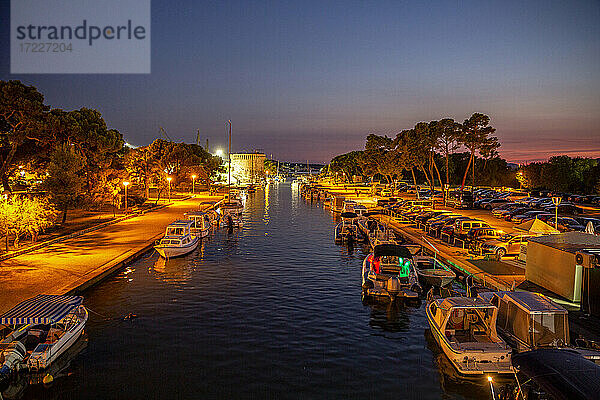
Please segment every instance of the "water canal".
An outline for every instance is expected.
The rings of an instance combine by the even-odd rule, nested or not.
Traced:
[[[125,270],[85,294],[87,304],[93,312],[87,327],[87,340],[72,351],[70,364],[55,375],[55,381],[49,388],[38,385],[13,388],[12,398],[41,399],[45,398],[68,399],[323,398],[433,399],[490,398],[488,382],[459,380],[428,334],[428,327],[422,303],[419,307],[362,305],[360,265],[367,249],[337,247],[333,240],[334,216],[319,204],[308,204],[289,182],[270,186],[248,197],[244,213],[245,227],[230,235],[224,230],[213,232],[197,251],[186,257],[165,262],[155,254],[148,254]],[[129,312],[137,315],[136,319],[122,320]]]

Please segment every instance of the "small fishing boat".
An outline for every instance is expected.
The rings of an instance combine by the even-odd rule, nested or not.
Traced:
[[[86,308],[82,305],[83,297],[77,296],[45,295],[41,294],[17,305],[0,317],[0,325],[13,325],[16,329],[0,343],[6,345],[3,354],[4,365],[0,369],[0,379],[11,368],[19,368],[21,362],[25,362],[30,371],[44,370],[55,360],[72,346],[82,334],[89,316]],[[7,358],[9,351],[12,355]],[[23,355],[23,350],[27,351]]]
[[[154,247],[161,256],[165,258],[171,258],[188,254],[197,248],[199,241],[199,237],[191,235],[191,228],[194,221],[188,220],[177,220],[167,226],[165,235]]]
[[[374,247],[373,253],[369,254],[365,259],[363,263],[362,276],[362,281],[363,295],[368,298],[379,298],[386,299],[393,301],[398,298],[418,299],[422,289],[418,282],[418,279],[415,271],[411,254],[408,249],[402,246],[394,244],[382,244]]]
[[[201,238],[208,236],[211,225],[211,221],[208,213],[200,211],[193,211],[183,214],[188,220],[193,221],[190,230],[191,234]]]
[[[355,213],[345,212],[341,214],[341,222],[336,225],[334,229],[334,238],[336,243],[351,243],[365,240],[364,239],[364,235],[359,231],[359,228],[356,222],[357,215]]]
[[[426,315],[434,338],[458,372],[465,375],[478,375],[490,373],[514,373],[511,363],[511,348],[498,335],[496,329],[496,322],[498,310],[495,306],[481,299],[465,297],[449,297],[441,299],[429,299],[426,308]]]
[[[222,227],[226,227],[230,228],[235,227],[240,227],[243,225],[242,221],[243,203],[239,198],[231,197],[219,203],[217,210],[220,216],[220,224]]]
[[[450,269],[451,268],[434,257],[419,255],[418,256],[412,256],[415,263],[415,269],[421,283],[427,286],[444,287],[448,285],[456,278],[456,274]]]

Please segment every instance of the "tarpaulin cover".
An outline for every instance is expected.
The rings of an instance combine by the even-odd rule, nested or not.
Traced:
[[[49,295],[40,294],[17,305],[0,317],[0,324],[8,325],[31,324],[51,324],[59,321],[75,308],[79,306],[83,301],[83,297],[79,296]]]

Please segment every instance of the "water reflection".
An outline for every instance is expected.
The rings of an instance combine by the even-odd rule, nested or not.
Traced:
[[[385,332],[406,332],[410,327],[410,323],[409,316],[411,312],[409,308],[401,302],[392,302],[387,304],[379,303],[370,304],[371,312],[369,320],[369,325],[373,328],[380,329]]]

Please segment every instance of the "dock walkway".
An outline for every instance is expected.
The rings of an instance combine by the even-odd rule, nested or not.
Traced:
[[[73,293],[81,291],[105,278],[152,247],[154,241],[164,234],[165,227],[175,219],[182,218],[185,212],[198,209],[200,202],[209,200],[218,201],[223,196],[202,196],[174,202],[167,207],[118,222],[73,238],[68,239],[28,253],[0,262],[0,315],[20,302],[41,293],[50,294],[58,294]]]

